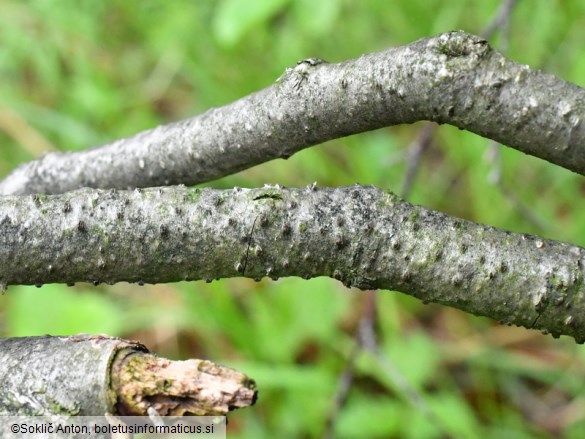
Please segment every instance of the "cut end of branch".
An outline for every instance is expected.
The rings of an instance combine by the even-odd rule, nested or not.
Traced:
[[[257,398],[256,385],[254,381],[242,373],[206,360],[173,361],[155,356],[150,353],[119,353],[112,366],[112,386],[117,400],[115,408],[116,414],[124,416],[147,416],[148,409],[152,407],[162,416],[209,415],[225,415],[232,410],[253,405]]]

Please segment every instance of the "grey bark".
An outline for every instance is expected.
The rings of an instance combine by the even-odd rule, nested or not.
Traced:
[[[148,408],[153,407],[162,415],[181,416],[185,414],[208,415],[226,415],[228,411],[253,404],[256,399],[255,381],[236,371],[204,360],[172,361],[150,355],[147,348],[138,343],[101,335],[79,335],[70,337],[55,337],[49,336],[0,339],[0,415],[65,417],[74,416],[103,416],[107,413],[117,415],[146,416]],[[1,425],[0,437],[4,437]]]
[[[98,148],[82,152],[48,154],[39,160],[21,166],[0,184],[0,194],[60,193],[81,187],[122,189],[174,184],[194,184],[224,176],[275,158],[286,158],[302,149],[331,139],[391,125],[427,120],[454,125],[585,175],[585,91],[578,86],[506,59],[481,38],[458,31],[420,40],[406,46],[386,50],[336,64],[307,60],[288,70],[275,84],[224,107],[213,109],[197,117],[157,128]]]
[[[250,278],[298,276],[305,277],[330,276],[356,288],[400,290],[424,301],[450,305],[477,315],[485,315],[504,322],[550,332],[555,336],[565,334],[585,342],[585,294],[583,270],[585,249],[524,234],[515,234],[454,218],[402,201],[396,196],[371,187],[285,189],[269,186],[261,189],[205,190],[181,187],[142,189],[127,191],[85,189],[52,196],[5,196],[0,202],[0,275],[2,285],[84,281],[113,283],[121,281],[151,283],[244,276]]]
[[[41,416],[56,414],[66,416],[78,415],[82,416],[101,415],[112,411],[115,399],[109,388],[110,366],[117,352],[123,349],[146,350],[142,345],[119,339],[101,336],[54,337],[53,336],[0,339],[0,415],[14,415]]]

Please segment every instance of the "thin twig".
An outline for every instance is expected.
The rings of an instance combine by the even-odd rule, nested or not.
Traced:
[[[512,12],[518,0],[503,0],[498,8],[494,17],[488,25],[484,29],[481,33],[481,36],[487,39],[491,38],[496,32],[500,31],[504,33],[507,33],[509,27],[509,23]],[[502,49],[507,48],[506,42],[505,45],[499,47]]]
[[[419,132],[415,140],[408,146],[407,159],[407,168],[400,193],[401,198],[407,199],[410,193],[420,166],[422,157],[432,143],[435,132],[437,128],[437,124],[433,123],[426,123]]]

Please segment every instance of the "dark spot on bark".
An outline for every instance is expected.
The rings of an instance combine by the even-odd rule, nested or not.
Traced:
[[[82,233],[87,233],[88,229],[86,223],[82,220],[78,222],[77,227],[78,231]]]
[[[277,193],[265,193],[253,198],[254,202],[256,200],[267,199],[282,200],[282,195]]]

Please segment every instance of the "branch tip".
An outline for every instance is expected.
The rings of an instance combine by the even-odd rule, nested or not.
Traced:
[[[164,416],[174,416],[195,415],[199,416],[216,415],[226,415],[229,411],[250,406],[256,402],[257,394],[255,382],[242,373],[206,360],[173,361],[143,353],[133,353],[129,355],[119,355],[112,367],[112,387],[117,396],[116,413],[120,415],[147,416],[149,408]]]

